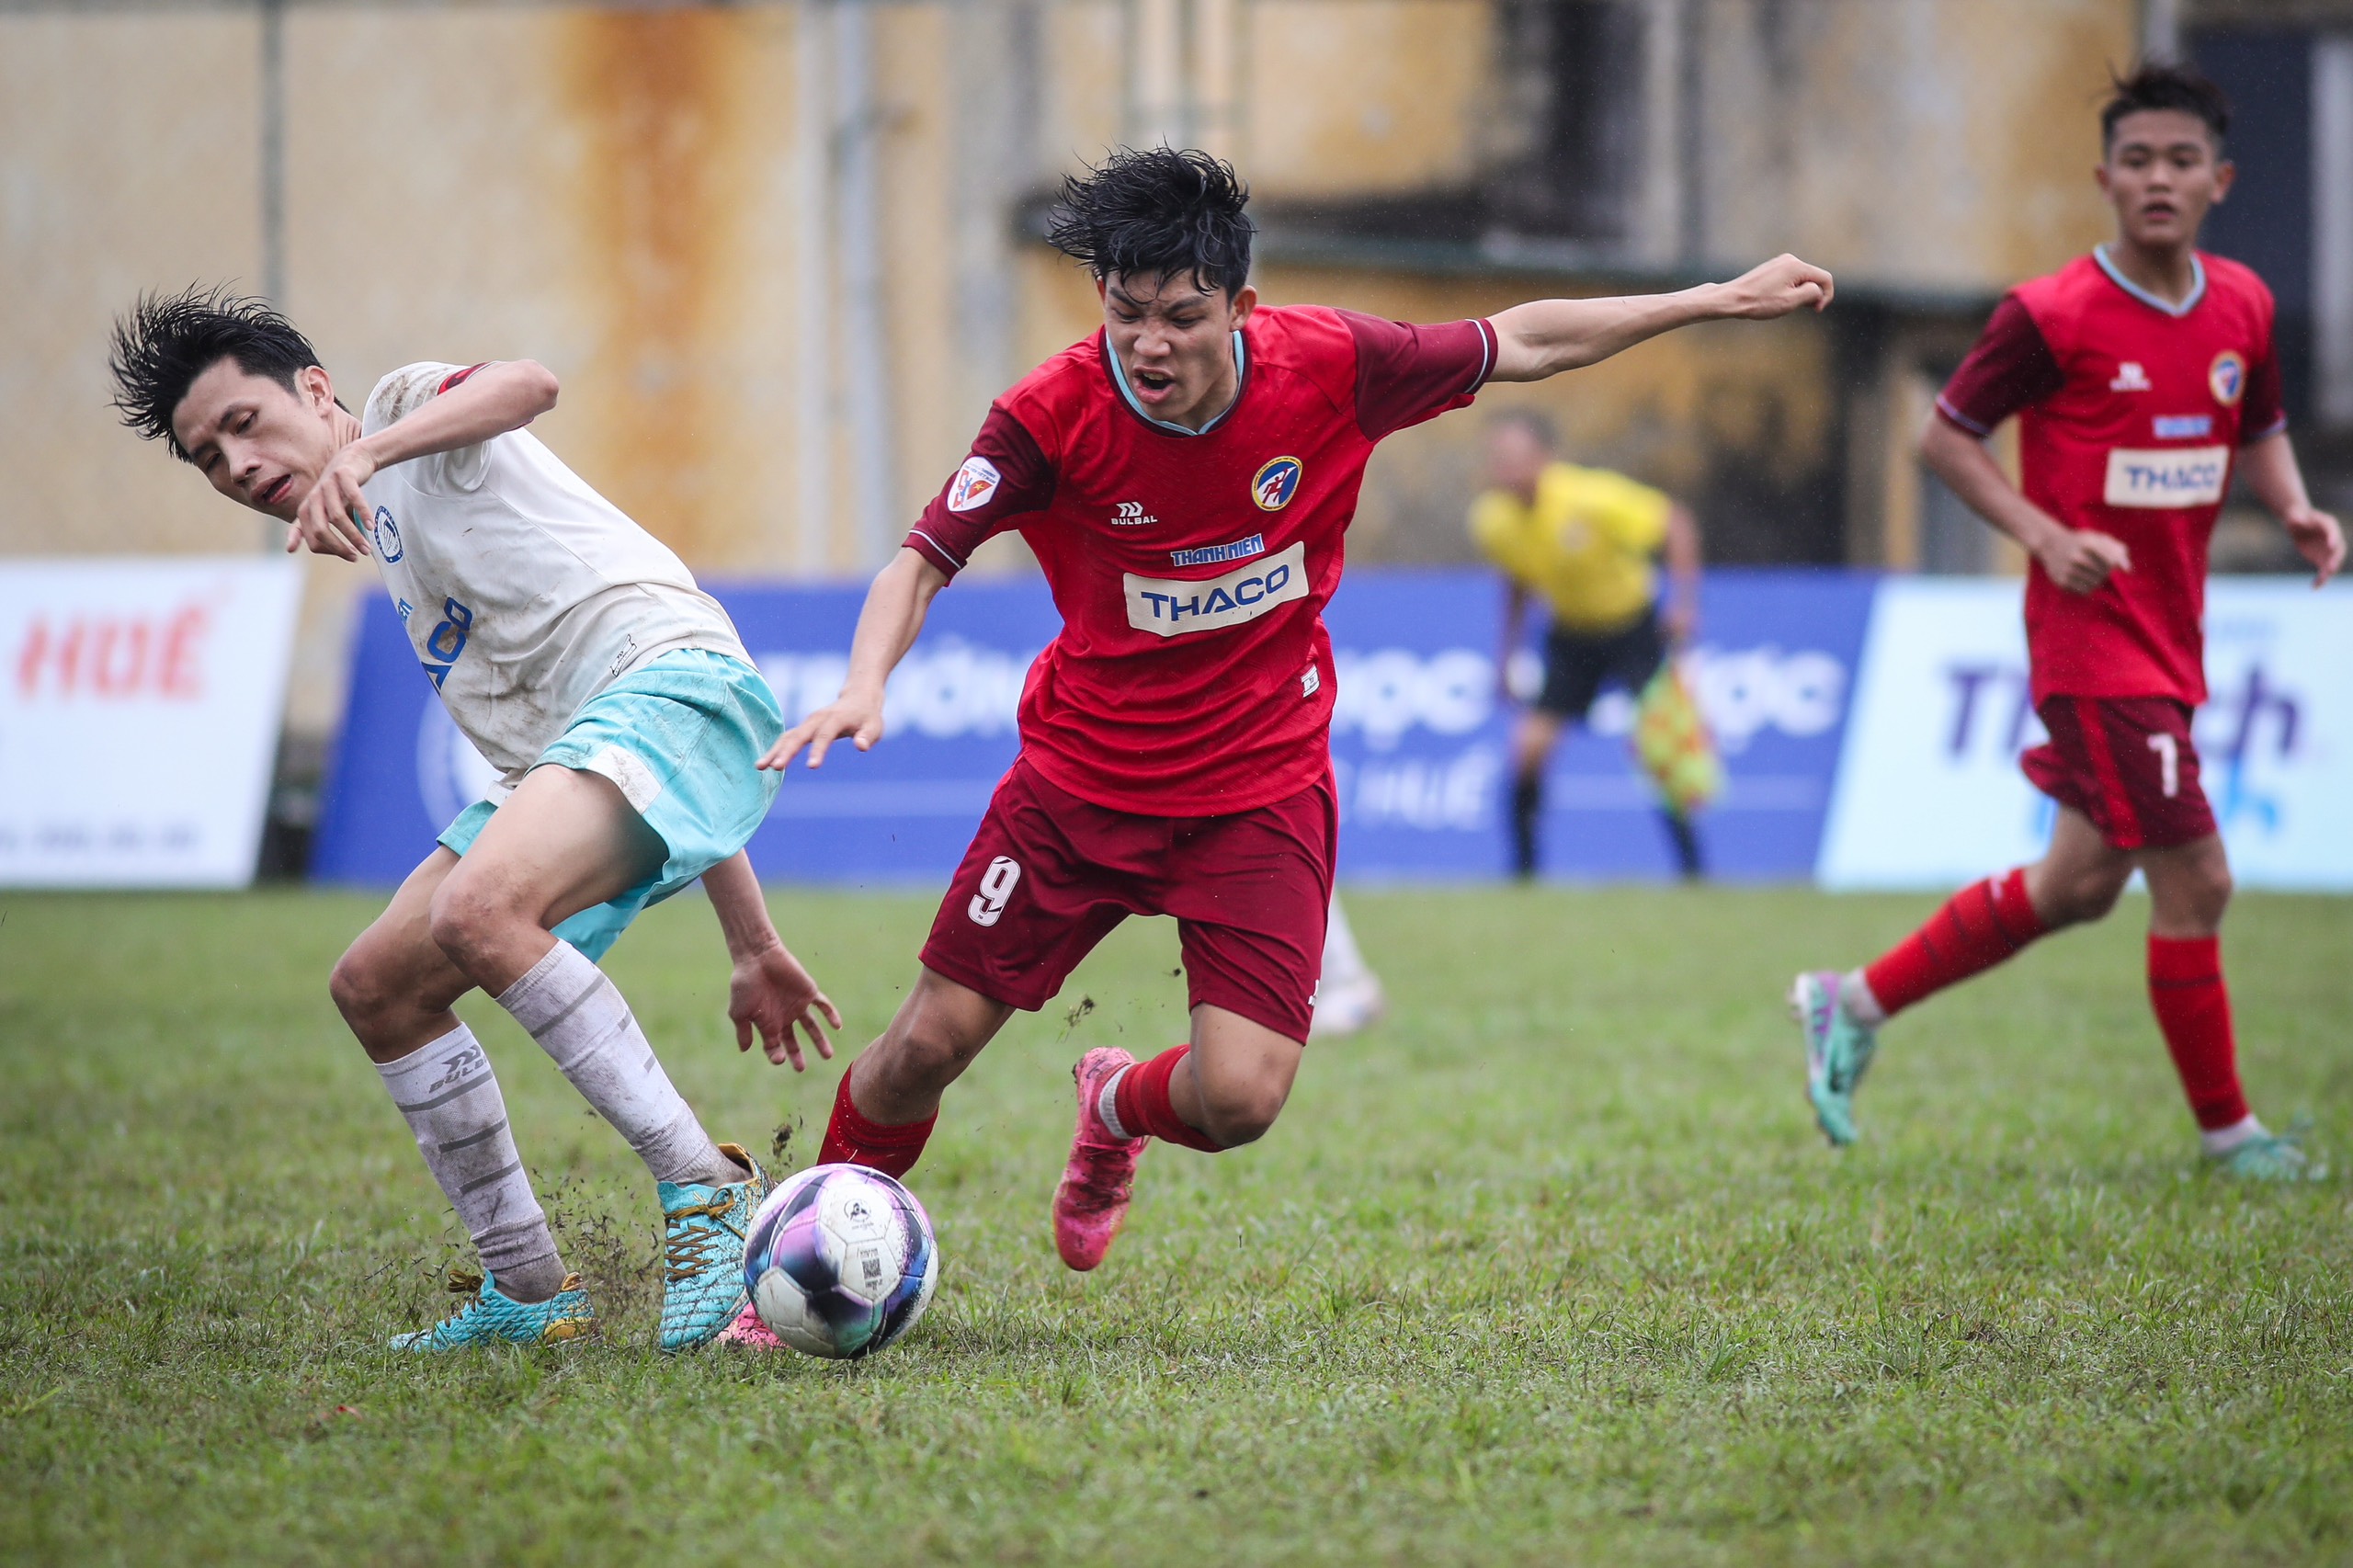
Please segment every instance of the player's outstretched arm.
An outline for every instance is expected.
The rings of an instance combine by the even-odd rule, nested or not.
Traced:
[[[1785,254],[1729,283],[1703,285],[1672,293],[1598,299],[1538,301],[1514,307],[1489,318],[1497,338],[1497,357],[1491,381],[1534,381],[1597,362],[1660,334],[1698,322],[1724,319],[1770,320],[1804,309],[1823,310],[1833,298],[1834,283],[1829,272]]]
[[[806,1067],[796,1026],[820,1058],[831,1060],[835,1051],[824,1026],[840,1030],[842,1017],[800,962],[782,943],[771,921],[747,853],[743,851],[706,871],[700,879],[720,923],[733,963],[729,1006],[741,1051],[750,1051],[756,1031],[770,1062],[801,1071]]]
[[[290,553],[307,543],[314,552],[336,554],[349,560],[366,552],[367,507],[360,488],[381,470],[415,458],[466,448],[521,427],[555,406],[560,388],[554,374],[533,360],[486,364],[460,382],[375,434],[351,440],[338,450],[299,506],[285,546]],[[357,531],[342,523],[347,517],[359,524]]]
[[[2314,587],[2323,586],[2345,565],[2347,544],[2337,518],[2312,506],[2288,433],[2283,430],[2244,448],[2240,456],[2240,472],[2257,499],[2281,521],[2297,548],[2315,570]]]
[[[920,633],[931,600],[949,581],[948,575],[916,551],[904,548],[873,581],[854,634],[848,675],[839,697],[788,730],[760,760],[758,767],[783,770],[804,746],[809,750],[808,767],[819,767],[833,742],[847,737],[859,751],[869,750],[882,734],[884,699],[888,677]]]
[[[1961,500],[1990,525],[2016,540],[2035,558],[2053,583],[2072,593],[2091,594],[2115,571],[2130,569],[2130,552],[2122,541],[2107,533],[2067,527],[2028,499],[2006,476],[1980,439],[1938,415],[1932,415],[1919,444],[1922,460]]]

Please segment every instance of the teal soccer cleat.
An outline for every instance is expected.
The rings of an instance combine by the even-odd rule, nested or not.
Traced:
[[[577,1275],[567,1277],[561,1290],[545,1301],[532,1303],[516,1302],[500,1292],[493,1279],[452,1269],[449,1288],[467,1299],[441,1323],[431,1328],[396,1335],[390,1343],[394,1349],[419,1352],[442,1352],[488,1345],[556,1346],[595,1335],[599,1331],[593,1308]]]
[[[2224,1153],[2209,1157],[2214,1167],[2226,1176],[2241,1180],[2267,1183],[2324,1182],[2328,1176],[2328,1167],[2313,1160],[2301,1147],[2302,1129],[2291,1129],[2285,1134],[2266,1133],[2247,1140]]]
[[[717,1186],[660,1182],[659,1194],[665,1222],[665,1281],[658,1347],[666,1354],[694,1348],[715,1340],[736,1321],[748,1301],[744,1275],[745,1239],[752,1217],[771,1185],[751,1156],[737,1144],[720,1144],[721,1151],[752,1170],[744,1181]]]
[[[1876,1051],[1875,1031],[1856,1022],[1840,1002],[1843,977],[1835,971],[1808,971],[1796,976],[1788,999],[1790,1012],[1804,1034],[1807,1060],[1807,1094],[1820,1129],[1834,1148],[1849,1145],[1858,1139],[1852,1099]]]

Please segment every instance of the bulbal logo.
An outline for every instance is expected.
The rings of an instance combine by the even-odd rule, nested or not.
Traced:
[[[2210,368],[2209,376],[2210,389],[2216,402],[2225,407],[2236,406],[2243,395],[2246,368],[2245,360],[2234,351],[2225,350],[2216,356]]]
[[[950,482],[947,496],[947,506],[952,512],[965,512],[983,506],[995,495],[1002,482],[1001,472],[986,459],[976,454],[968,457]]]
[[[1303,473],[1303,466],[1297,458],[1285,456],[1271,460],[1258,470],[1252,483],[1252,499],[1260,509],[1271,512],[1280,510],[1289,504],[1298,491]]]
[[[380,506],[375,510],[373,529],[378,554],[381,561],[387,563],[395,562],[403,558],[404,550],[399,530],[392,515],[386,507]]]
[[[2111,392],[2144,392],[2153,390],[2142,362],[2125,361],[2120,364],[2118,374],[2109,383]]]
[[[1127,501],[1117,504],[1110,521],[1114,527],[1137,527],[1157,524],[1157,517],[1147,513],[1141,502]]]

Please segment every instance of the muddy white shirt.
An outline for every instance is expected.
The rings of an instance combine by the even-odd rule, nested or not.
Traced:
[[[585,483],[528,431],[518,430],[468,447],[386,467],[364,486],[374,557],[413,646],[456,724],[512,788],[590,698],[623,673],[665,652],[690,647],[747,657],[731,620],[673,552]],[[419,362],[392,372],[377,384],[362,412],[365,435],[383,429],[472,373],[462,366]]]

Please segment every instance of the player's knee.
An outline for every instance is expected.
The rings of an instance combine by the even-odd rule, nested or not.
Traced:
[[[491,945],[498,933],[510,923],[508,913],[498,901],[467,881],[452,877],[436,892],[429,912],[429,934],[434,943],[451,962],[463,971]]]
[[[2037,912],[2046,927],[2052,928],[2102,920],[2114,909],[2129,879],[2129,869],[2118,874],[2104,869],[2082,873],[2045,888],[2044,903],[2038,903]]]
[[[1265,1082],[1252,1082],[1205,1088],[1203,1108],[1209,1126],[1202,1130],[1223,1147],[1233,1148],[1256,1142],[1273,1127],[1287,1099],[1287,1085]]]
[[[395,1000],[396,985],[385,968],[358,943],[339,958],[329,977],[329,993],[341,1016],[357,1032],[386,1012]]]

